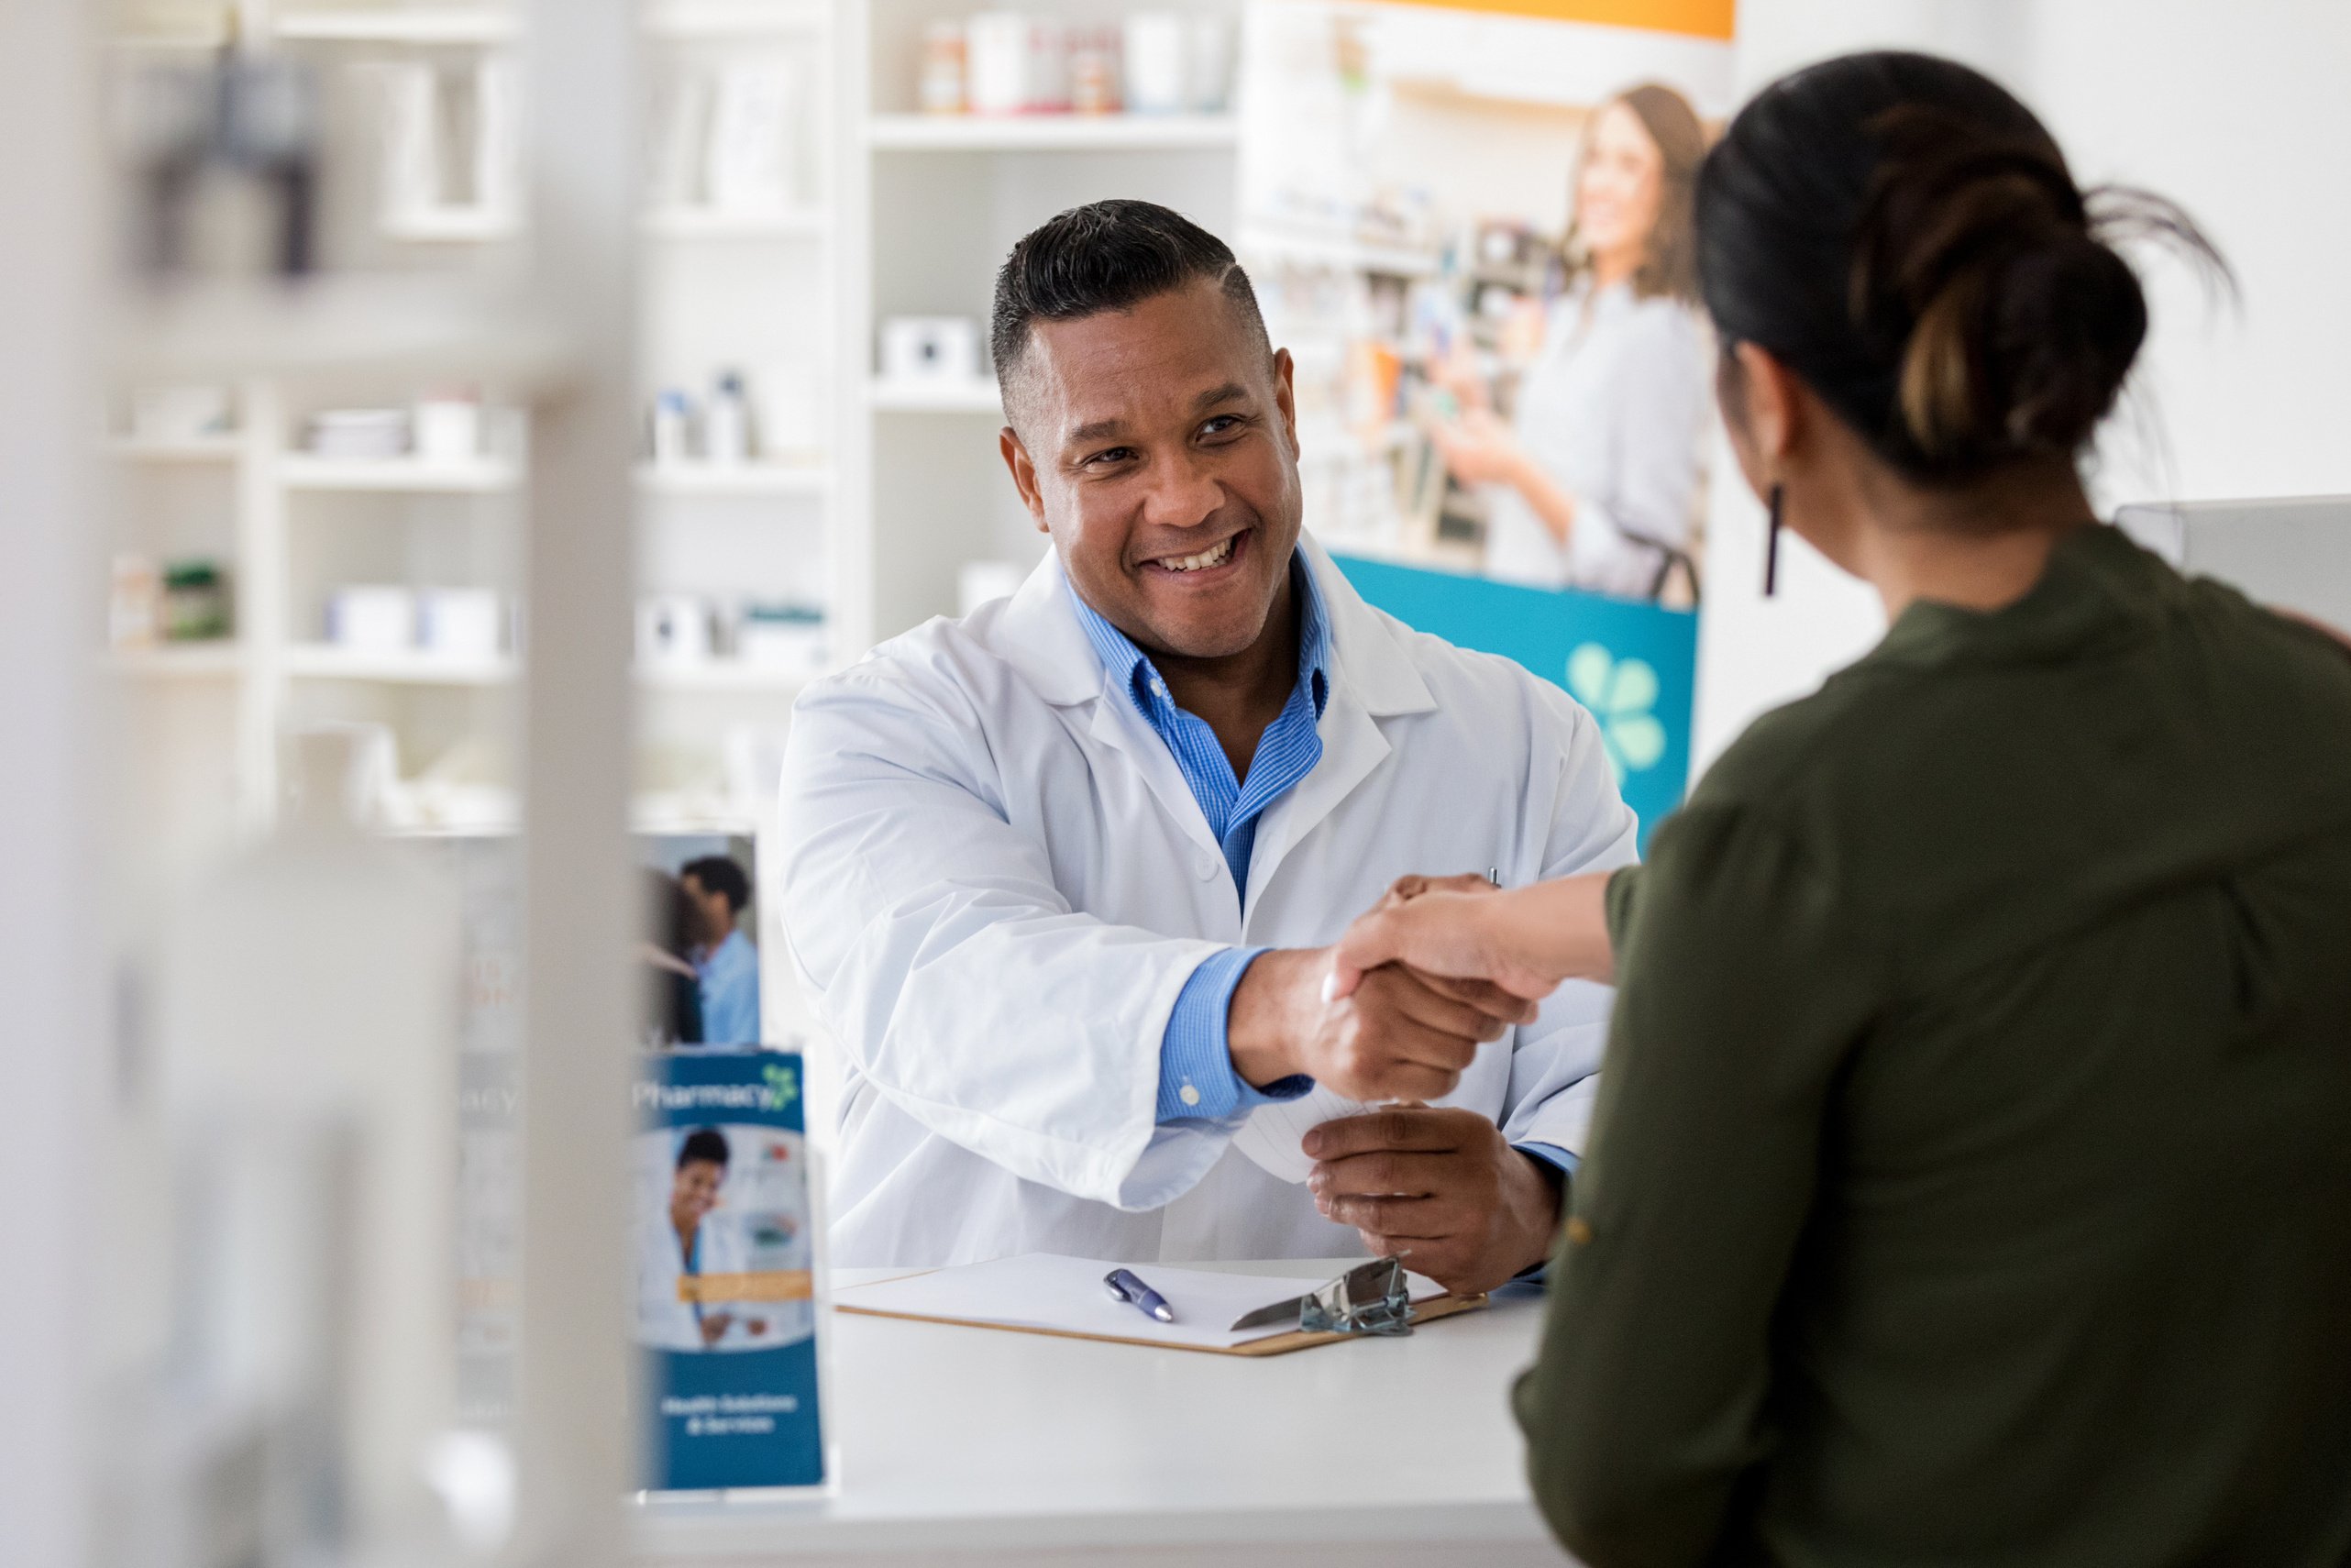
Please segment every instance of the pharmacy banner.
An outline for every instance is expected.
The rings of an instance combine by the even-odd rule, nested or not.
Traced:
[[[797,1053],[744,1050],[663,1054],[642,1058],[633,1090],[640,1130],[634,1139],[635,1336],[646,1360],[643,1485],[653,1492],[816,1487],[827,1481],[815,1305],[811,1185],[804,1132],[801,1058]]]
[[[1689,774],[1697,626],[1695,613],[1581,591],[1531,589],[1458,573],[1341,557],[1336,562],[1366,601],[1413,626],[1462,646],[1501,655],[1562,687],[1594,714],[1623,797],[1639,818],[1641,844],[1683,798]]]

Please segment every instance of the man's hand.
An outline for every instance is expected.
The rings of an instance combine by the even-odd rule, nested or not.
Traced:
[[[1508,1026],[1533,1021],[1536,1005],[1492,986],[1471,981],[1432,980],[1394,965],[1363,973],[1350,995],[1341,999],[1325,997],[1331,962],[1329,948],[1268,951],[1249,966],[1234,993],[1228,1013],[1227,1044],[1236,1070],[1245,1081],[1259,1087],[1301,1073],[1346,1098],[1365,1100],[1431,1100],[1450,1092],[1483,1042],[1497,1039]]]
[[[1321,1213],[1355,1228],[1374,1256],[1402,1253],[1407,1267],[1464,1296],[1492,1289],[1545,1259],[1559,1220],[1558,1189],[1532,1159],[1509,1146],[1494,1122],[1472,1110],[1399,1107],[1325,1123],[1306,1134],[1304,1151],[1318,1161],[1308,1182]]]

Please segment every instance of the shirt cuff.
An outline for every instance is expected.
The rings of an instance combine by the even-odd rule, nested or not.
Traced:
[[[1194,971],[1177,998],[1164,1034],[1155,1118],[1159,1123],[1196,1120],[1221,1121],[1246,1115],[1263,1104],[1299,1098],[1314,1087],[1311,1077],[1293,1075],[1259,1089],[1242,1080],[1231,1063],[1227,1032],[1230,1001],[1245,970],[1267,947],[1226,949],[1210,956]]]
[[[1512,1145],[1517,1151],[1555,1168],[1562,1176],[1561,1210],[1563,1222],[1567,1206],[1567,1187],[1580,1165],[1580,1157],[1573,1152],[1552,1144],[1532,1142]],[[1549,1266],[1547,1258],[1514,1276],[1514,1280],[1542,1281]]]

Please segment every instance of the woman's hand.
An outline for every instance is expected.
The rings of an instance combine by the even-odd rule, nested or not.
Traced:
[[[1606,924],[1605,892],[1608,873],[1562,878],[1507,892],[1471,890],[1453,878],[1407,890],[1413,878],[1397,884],[1379,906],[1354,922],[1334,948],[1328,994],[1334,999],[1351,995],[1365,972],[1394,962],[1431,976],[1466,981],[1484,981],[1529,1001],[1546,997],[1568,977],[1611,978],[1614,962]]]
[[[1528,464],[1528,458],[1513,428],[1489,407],[1465,407],[1457,421],[1434,425],[1429,435],[1452,476],[1466,484],[1496,482],[1517,485]]]

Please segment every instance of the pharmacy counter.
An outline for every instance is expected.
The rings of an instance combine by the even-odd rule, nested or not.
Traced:
[[[854,1315],[833,1317],[833,1380],[842,1482],[837,1496],[814,1504],[682,1502],[648,1505],[637,1518],[639,1560],[662,1566],[732,1562],[808,1568],[817,1564],[1212,1564],[1224,1568],[1330,1562],[1352,1568],[1509,1568],[1571,1562],[1551,1541],[1524,1486],[1521,1441],[1506,1408],[1508,1383],[1532,1357],[1540,1296],[1522,1286],[1502,1294],[1488,1309],[1438,1321],[1406,1338],[1348,1341],[1270,1358],[1231,1357]],[[1222,1267],[1278,1275],[1317,1272],[1291,1261]],[[842,1285],[898,1271],[837,1271]]]

